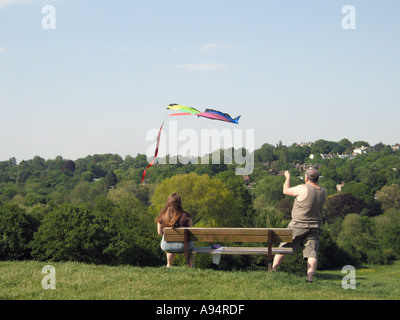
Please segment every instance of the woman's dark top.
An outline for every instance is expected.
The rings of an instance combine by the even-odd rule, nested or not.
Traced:
[[[184,227],[189,227],[189,225],[192,220],[191,216],[186,212],[184,211],[174,226],[175,228]],[[164,230],[166,226],[162,218],[159,223],[161,224],[161,230],[162,234],[164,234]]]

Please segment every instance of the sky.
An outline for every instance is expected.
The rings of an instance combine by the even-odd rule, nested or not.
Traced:
[[[171,137],[171,120],[180,135],[189,130],[200,138],[202,130],[240,130],[244,142],[249,129],[254,134],[253,148],[260,148],[264,143],[289,145],[321,139],[336,141],[346,138],[353,142],[363,140],[373,145],[377,143],[394,144],[400,142],[400,1],[338,0],[271,1],[267,0],[84,0],[0,0],[0,162],[15,157],[18,162],[39,156],[47,160],[59,156],[73,160],[96,154],[114,153],[124,157],[153,152],[157,130],[171,112],[166,108],[171,102],[194,107],[202,111],[209,107],[228,113],[233,117],[241,115],[239,125],[193,117],[168,118],[164,127],[165,137]],[[349,4],[354,10],[341,10]]]

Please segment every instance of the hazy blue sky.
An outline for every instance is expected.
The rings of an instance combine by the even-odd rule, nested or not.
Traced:
[[[59,155],[72,160],[89,155],[107,153],[135,156],[146,151],[153,142],[146,141],[147,131],[159,127],[169,112],[165,107],[171,103],[179,103],[200,109],[213,108],[241,117],[239,125],[230,124],[193,117],[186,117],[178,119],[178,130],[192,128],[197,131],[206,128],[254,129],[256,149],[264,143],[276,144],[281,140],[284,144],[321,139],[338,141],[345,137],[352,141],[365,140],[372,144],[380,142],[391,144],[400,142],[400,0],[368,1],[333,1],[201,0],[142,0],[138,1],[84,0],[0,0],[0,161],[16,156],[17,161],[31,159],[36,155],[50,160]],[[356,10],[356,29],[344,29],[342,7],[351,4]],[[42,20],[49,21],[42,9],[46,4],[55,8],[56,28],[47,30],[42,27]]]

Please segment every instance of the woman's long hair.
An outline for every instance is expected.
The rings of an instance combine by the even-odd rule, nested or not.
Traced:
[[[164,207],[161,211],[156,219],[156,223],[161,223],[159,222],[163,221],[166,228],[167,227],[175,228],[175,225],[184,212],[179,194],[175,193],[172,193],[168,198],[166,203]]]

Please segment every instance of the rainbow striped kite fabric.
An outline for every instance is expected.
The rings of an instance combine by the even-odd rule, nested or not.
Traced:
[[[184,113],[192,114],[193,115],[197,115],[197,116],[211,119],[224,121],[233,123],[238,124],[240,117],[240,116],[237,117],[233,119],[229,114],[219,111],[212,109],[207,109],[203,112],[201,112],[195,108],[184,106],[177,104],[170,104],[167,108],[167,109],[179,111],[184,111]]]

